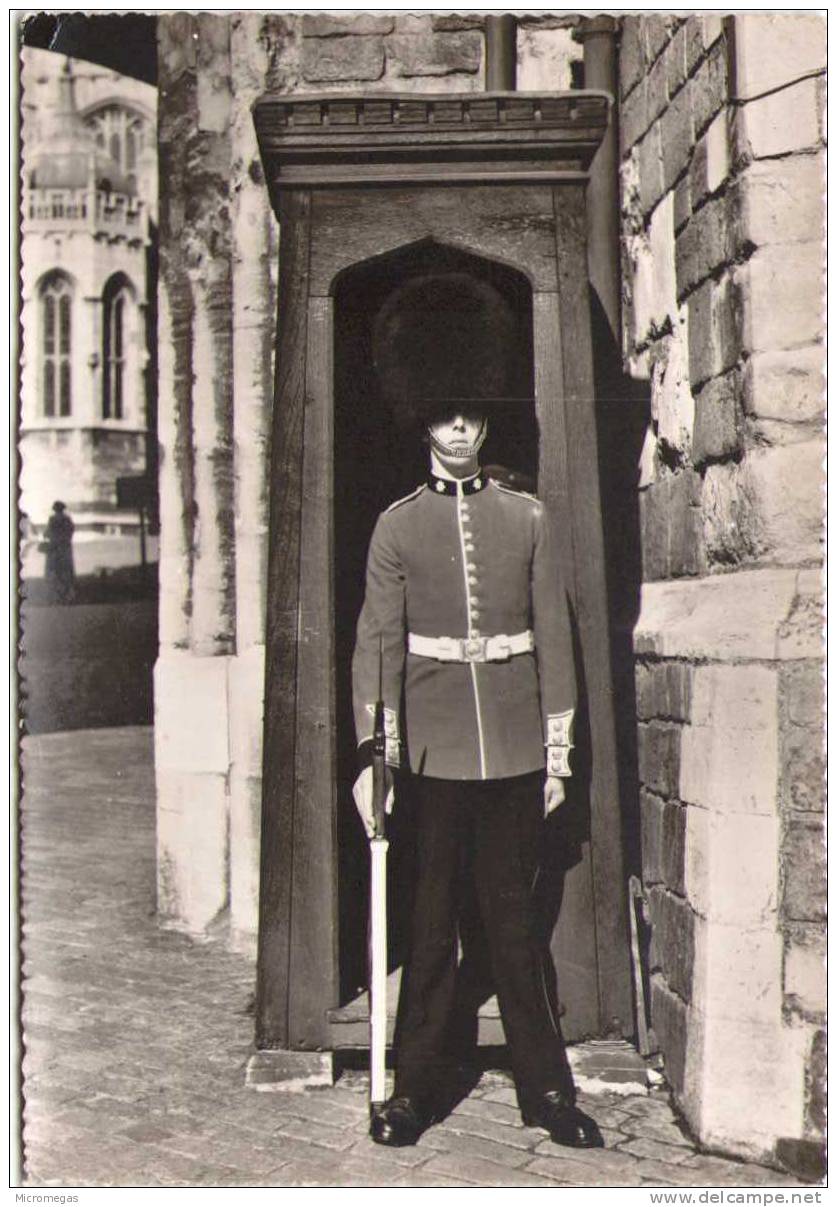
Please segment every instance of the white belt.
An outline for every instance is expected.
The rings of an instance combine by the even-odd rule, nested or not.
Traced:
[[[456,638],[446,637],[425,637],[412,633],[408,633],[408,649],[410,653],[444,662],[473,663],[504,661],[513,656],[534,651],[534,636],[531,630],[512,635],[501,634],[489,637]]]

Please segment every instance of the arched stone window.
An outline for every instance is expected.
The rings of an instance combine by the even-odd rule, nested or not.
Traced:
[[[108,282],[104,293],[103,334],[103,378],[102,415],[104,419],[122,419],[126,417],[128,398],[128,358],[129,326],[132,300],[129,286],[124,277],[117,277]]]
[[[68,417],[72,412],[72,285],[66,276],[55,272],[45,279],[40,291],[41,323],[41,385],[42,412],[45,418]]]
[[[88,113],[85,119],[88,128],[92,129],[97,145],[107,149],[109,154],[125,174],[136,171],[140,154],[145,146],[153,139],[152,125],[148,117],[123,104],[108,104]]]

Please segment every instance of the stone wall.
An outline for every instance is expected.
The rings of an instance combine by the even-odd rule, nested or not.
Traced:
[[[786,14],[729,18],[705,15],[624,17],[620,64],[624,359],[632,376],[650,383],[651,416],[640,465],[643,595],[635,638],[644,877],[652,930],[652,1020],[672,1084],[692,1125],[705,1142],[746,1154],[789,1156],[797,1140],[821,1138],[823,966],[822,742],[821,541],[823,498],[823,185],[822,94],[825,41],[821,18]]]

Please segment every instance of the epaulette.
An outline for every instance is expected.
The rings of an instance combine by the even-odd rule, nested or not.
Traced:
[[[500,483],[495,479],[491,479],[494,485],[501,491],[511,496],[525,499],[536,504],[540,505],[540,500],[534,495],[530,493],[512,488]]]
[[[385,509],[385,513],[389,513],[400,507],[404,504],[416,498],[425,488],[425,484],[423,483],[409,494],[395,501]]]

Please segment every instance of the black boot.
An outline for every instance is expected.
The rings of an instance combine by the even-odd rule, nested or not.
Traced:
[[[553,1090],[521,1100],[521,1114],[524,1125],[541,1127],[548,1131],[553,1142],[570,1147],[581,1148],[604,1147],[603,1138],[595,1121],[577,1108],[571,1100],[560,1091]]]
[[[414,1145],[427,1125],[427,1121],[416,1100],[406,1096],[391,1097],[372,1113],[370,1124],[370,1135],[374,1142],[386,1146],[397,1147]]]

